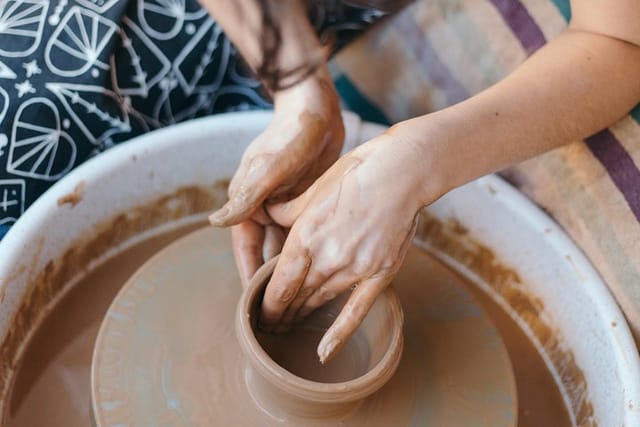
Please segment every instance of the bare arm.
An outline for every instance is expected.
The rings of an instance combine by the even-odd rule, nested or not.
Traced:
[[[341,159],[301,196],[290,203],[272,206],[268,212],[281,224],[292,227],[273,276],[267,287],[262,309],[262,324],[278,329],[297,318],[303,317],[339,293],[347,291],[354,283],[359,284],[351,294],[347,304],[318,345],[318,355],[322,361],[330,359],[346,342],[361,322],[378,294],[389,284],[400,266],[414,231],[416,213],[452,188],[566,143],[586,137],[616,121],[629,111],[640,98],[640,2],[629,0],[606,2],[599,0],[575,0],[572,4],[574,18],[568,30],[539,51],[502,81],[470,99],[438,112],[399,123],[383,135],[362,145]]]
[[[609,2],[604,6],[599,0],[575,0],[572,5],[574,17],[568,30],[542,48],[514,72],[496,85],[461,103],[438,112],[401,123],[396,131],[404,138],[420,146],[429,160],[429,177],[433,178],[434,167],[442,181],[438,185],[445,191],[488,173],[493,172],[569,142],[585,138],[613,123],[627,113],[640,99],[640,25],[640,3],[633,1]],[[431,194],[424,201],[430,201]]]

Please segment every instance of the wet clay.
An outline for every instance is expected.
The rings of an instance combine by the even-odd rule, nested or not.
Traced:
[[[131,278],[113,302],[102,326],[95,348],[92,372],[92,396],[97,426],[128,425],[200,426],[217,425],[282,425],[286,426],[317,425],[378,426],[423,424],[432,425],[515,426],[517,400],[515,384],[507,352],[496,330],[454,274],[436,263],[427,264],[416,249],[412,251],[395,284],[405,312],[405,348],[397,372],[385,386],[362,402],[356,411],[331,418],[302,419],[288,413],[273,412],[253,391],[255,383],[235,337],[234,324],[236,306],[241,290],[228,235],[224,230],[204,229],[193,233],[160,252]],[[337,371],[350,370],[348,359]],[[313,351],[309,351],[309,364],[318,357]]]
[[[508,353],[513,365],[519,401],[518,413],[519,427],[530,427],[549,426],[568,427],[572,425],[569,415],[559,390],[553,378],[549,373],[542,358],[524,333],[499,306],[497,303],[476,287],[469,284],[468,288],[493,321],[507,346]]]
[[[145,242],[120,254],[86,277],[57,305],[28,345],[25,357],[21,360],[10,401],[10,412],[6,426],[11,427],[46,427],[57,425],[85,427],[89,425],[89,373],[94,340],[100,320],[122,283],[153,253],[174,238],[168,234]],[[493,302],[479,293],[478,297],[496,325],[507,347],[515,375],[518,393],[520,427],[548,425],[567,427],[571,425],[554,381],[535,348],[514,322]],[[476,287],[418,249],[412,248],[404,266],[414,265],[414,269],[423,270],[422,275],[439,274],[455,284],[453,295],[467,284],[470,290]],[[424,374],[419,358],[412,361],[403,360],[400,370],[382,392],[393,395],[394,384],[402,383],[411,384],[413,375],[406,368],[410,363],[417,364],[416,374]],[[411,269],[402,268],[396,285],[405,306],[411,303],[411,296],[401,292],[399,283],[411,281]],[[458,304],[446,303],[440,306],[442,312],[459,311]],[[375,407],[375,401],[368,406],[377,409],[371,414],[374,419],[385,411],[384,405]],[[412,337],[409,330],[405,330],[406,345],[419,345]],[[473,354],[473,346],[461,344],[460,352]],[[423,346],[426,357],[430,348],[439,349],[439,342]],[[430,304],[431,317],[442,317],[434,307]],[[455,301],[456,297],[447,297],[446,293],[438,300]],[[220,396],[220,390],[214,389],[212,400]],[[454,376],[449,383],[462,382],[458,376]],[[415,402],[404,401],[405,407],[411,408]],[[58,372],[74,372],[75,375],[59,375]],[[413,301],[414,310],[422,301]],[[413,325],[412,319],[407,319],[406,324]],[[446,381],[446,377],[441,376],[439,381]]]
[[[80,181],[74,188],[72,192],[59,198],[57,202],[58,206],[65,205],[63,204],[68,204],[72,207],[74,207],[81,201],[84,196],[85,188],[86,184],[85,181]]]
[[[555,372],[556,378],[561,378],[562,383],[558,386],[550,389],[559,390],[569,401],[569,409],[563,413],[569,413],[574,425],[585,427],[593,427],[597,425],[593,416],[593,409],[585,376],[576,362],[571,350],[567,348],[554,325],[545,320],[545,306],[538,296],[531,294],[516,269],[502,263],[491,249],[479,242],[454,217],[443,222],[425,210],[421,212],[420,222],[414,243],[429,253],[451,265],[456,265],[455,270],[462,269],[472,273],[477,281],[470,285],[475,288],[480,288],[482,283],[486,285],[506,303],[526,326],[550,361],[551,366],[547,366],[547,371]],[[523,353],[537,354],[536,348],[531,342],[531,337],[520,341],[526,342],[529,350]],[[551,384],[553,376],[547,375],[548,383]],[[513,323],[512,318],[505,316],[509,323]],[[514,357],[514,362],[519,364],[519,359]],[[526,384],[526,380],[519,382]]]
[[[27,244],[35,245],[34,256],[16,265],[15,270],[3,279],[1,289],[13,286],[15,280],[24,274],[29,278],[27,288],[11,321],[11,325],[0,345],[0,411],[5,418],[7,411],[5,403],[19,363],[24,353],[25,345],[57,303],[59,298],[67,292],[78,277],[83,276],[89,267],[100,260],[104,260],[105,255],[134,238],[157,227],[166,227],[189,216],[209,211],[221,205],[226,199],[227,180],[221,180],[206,186],[189,186],[181,187],[172,192],[150,200],[145,200],[140,204],[92,226],[90,230],[67,247],[58,258],[49,260],[42,270],[36,270],[47,235]]]

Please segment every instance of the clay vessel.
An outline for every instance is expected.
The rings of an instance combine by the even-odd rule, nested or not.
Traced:
[[[348,295],[344,295],[320,308],[288,333],[278,337],[270,336],[260,331],[258,325],[258,316],[264,290],[277,261],[276,257],[261,267],[241,296],[236,313],[236,333],[238,341],[246,359],[245,380],[254,403],[271,416],[281,419],[296,417],[318,419],[340,417],[358,409],[361,401],[378,390],[393,376],[400,362],[403,348],[403,313],[399,299],[392,287],[388,287],[379,297],[357,331],[336,357],[325,365],[321,365],[317,358],[316,347],[324,331],[329,327],[344,304]],[[321,382],[316,379],[325,377],[326,382]],[[282,354],[290,355],[283,360]],[[295,370],[297,374],[292,373],[288,368]]]

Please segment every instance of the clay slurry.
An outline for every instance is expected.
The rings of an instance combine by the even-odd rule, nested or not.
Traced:
[[[517,400],[513,373],[506,350],[491,322],[467,295],[457,279],[428,265],[424,260],[411,257],[396,281],[396,287],[405,315],[405,346],[398,370],[387,384],[359,404],[354,412],[327,412],[325,417],[308,417],[294,408],[283,413],[279,410],[293,401],[287,393],[267,395],[275,401],[262,400],[254,391],[262,382],[252,372],[236,337],[236,308],[240,300],[239,276],[235,268],[228,230],[204,229],[188,235],[159,252],[135,273],[114,300],[102,325],[96,342],[92,367],[92,393],[97,427],[124,425],[208,426],[213,425],[296,427],[334,425],[374,427],[378,426],[423,424],[486,427],[515,427]],[[330,374],[336,376],[359,376],[353,366],[370,370],[383,348],[369,343],[379,343],[378,327],[360,329],[371,352],[371,357],[343,359]],[[288,343],[274,347],[310,353],[308,357],[287,356],[279,361],[307,376],[316,369],[291,365],[292,361],[305,360],[315,363],[317,337],[305,333],[299,347],[291,345],[291,336],[286,336]],[[357,355],[359,351],[347,351],[342,356]],[[329,378],[328,370],[320,379]],[[330,322],[319,324],[325,328]]]
[[[119,254],[97,270],[88,274],[55,308],[28,344],[15,378],[9,413],[6,420],[6,427],[48,427],[52,426],[81,427],[91,426],[89,394],[90,359],[94,343],[97,324],[120,286],[149,256],[175,238],[175,232],[143,242]],[[398,401],[386,400],[390,396],[398,396],[411,381],[420,386],[414,402],[403,398],[401,403],[410,406],[407,411],[415,416],[413,425],[423,424],[438,413],[449,418],[440,425],[449,425],[456,416],[468,412],[470,403],[457,400],[465,394],[451,393],[458,380],[466,384],[466,394],[474,391],[473,378],[459,375],[462,366],[451,366],[457,363],[444,348],[462,340],[464,349],[456,355],[470,354],[470,368],[482,353],[473,340],[464,340],[464,332],[478,332],[470,326],[486,321],[482,317],[473,319],[469,324],[464,317],[454,316],[461,309],[452,303],[459,300],[458,293],[430,294],[430,298],[439,300],[437,307],[429,302],[423,292],[414,288],[418,273],[447,283],[447,289],[464,289],[467,281],[415,247],[411,248],[395,285],[405,310],[406,342],[405,354],[398,371],[390,383],[362,407],[371,414],[371,423],[384,422],[386,413],[398,412]],[[551,375],[533,345],[513,321],[491,300],[483,298],[483,303],[497,326],[511,356],[517,383],[520,412],[518,427],[542,425],[571,426],[562,399]],[[208,404],[232,392],[219,386],[206,390]],[[477,421],[493,407],[491,401],[473,415]],[[479,371],[487,371],[491,366],[495,353],[487,352],[488,357]],[[211,352],[205,360],[214,363],[227,353]],[[422,328],[431,325],[437,325],[426,338],[420,336]],[[240,351],[235,347],[227,360],[238,360]],[[252,410],[251,402],[243,400],[242,411]],[[440,350],[442,363],[434,364],[433,358]],[[218,331],[205,330],[203,334],[211,339]],[[428,412],[415,415],[416,403]],[[266,425],[263,414],[253,425]],[[206,376],[206,371],[199,371],[193,381]],[[185,369],[185,377],[191,369],[189,363],[178,367]],[[385,425],[402,425],[397,418]],[[232,413],[232,403],[224,408],[225,413]],[[448,327],[448,336],[438,333]],[[422,404],[418,395],[428,395]],[[421,350],[412,354],[414,345]],[[232,261],[225,268],[234,269]],[[179,234],[186,234],[189,229],[183,229]],[[475,289],[474,284],[468,283],[469,288]],[[475,426],[475,421],[466,425]],[[220,378],[223,382],[228,375]]]

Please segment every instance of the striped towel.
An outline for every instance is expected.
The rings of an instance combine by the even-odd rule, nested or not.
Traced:
[[[528,56],[566,28],[570,15],[569,0],[420,0],[352,44],[337,57],[337,85],[347,105],[368,119],[380,122],[395,122],[439,109],[460,101],[498,81],[524,61]],[[518,165],[502,174],[553,216],[582,248],[609,286],[626,315],[639,344],[640,337],[640,108],[636,107],[629,115],[609,128],[583,141],[578,141]],[[386,67],[370,67],[373,63],[394,64]]]

